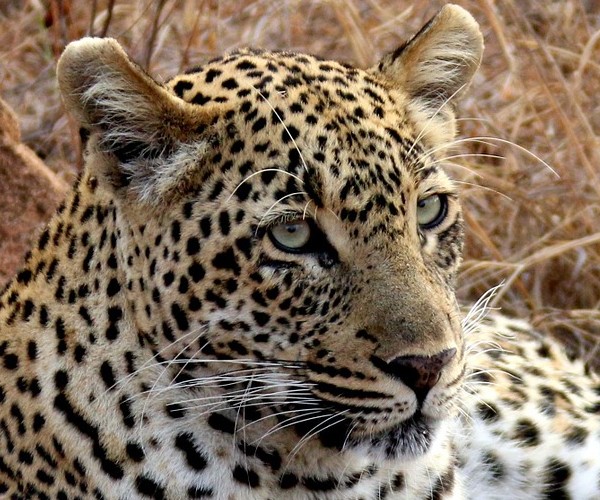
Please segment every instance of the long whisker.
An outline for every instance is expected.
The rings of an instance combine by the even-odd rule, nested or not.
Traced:
[[[419,159],[420,162],[424,157],[435,153],[439,151],[459,144],[471,142],[491,146],[495,146],[494,142],[509,145],[532,157],[548,169],[558,178],[561,176],[549,164],[536,154],[524,147],[512,141],[492,136],[476,136],[467,138],[455,140],[447,144],[443,144],[435,148],[433,148],[425,152]]]

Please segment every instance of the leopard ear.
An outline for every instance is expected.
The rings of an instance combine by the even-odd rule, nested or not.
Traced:
[[[463,94],[480,64],[483,51],[483,38],[477,23],[470,13],[457,5],[447,4],[408,42],[383,58],[371,71],[403,89],[430,118],[436,114],[448,112],[447,104]]]
[[[87,161],[88,168],[104,170],[96,173],[105,175],[115,187],[130,187],[145,201],[158,201],[168,196],[170,191],[192,175],[206,146],[206,141],[197,140],[205,126],[211,122],[210,112],[202,107],[189,104],[171,93],[155,81],[128,57],[116,40],[85,37],[68,45],[59,61],[57,71],[59,86],[67,109],[77,118],[81,125],[92,133],[91,149],[102,154],[102,161]]]

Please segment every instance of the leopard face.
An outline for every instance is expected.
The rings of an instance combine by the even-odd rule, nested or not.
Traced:
[[[388,457],[420,455],[429,449],[439,422],[451,414],[464,372],[464,348],[453,286],[462,246],[462,222],[455,189],[441,169],[435,152],[452,134],[451,112],[439,95],[419,94],[434,91],[395,83],[412,51],[424,50],[417,41],[366,72],[306,55],[241,50],[172,80],[163,88],[148,80],[129,97],[110,103],[103,88],[127,88],[138,71],[114,43],[89,40],[67,52],[60,67],[65,95],[84,95],[74,106],[92,131],[87,160],[102,166],[98,174],[116,195],[115,205],[129,234],[127,246],[142,251],[130,255],[124,278],[132,286],[135,321],[157,353],[168,360],[188,359],[181,372],[198,379],[209,373],[238,385],[237,372],[255,370],[263,401],[294,424],[303,436],[314,433],[345,446],[364,446]],[[89,82],[90,76],[102,70],[88,68],[98,56],[104,64],[123,64],[130,71]],[[479,39],[473,35],[471,52],[462,55],[462,86],[476,66]],[[139,138],[137,119],[143,127],[155,120],[154,142]],[[198,390],[191,384],[173,394],[186,401]],[[239,393],[224,397],[223,406],[240,403]],[[134,116],[163,108],[169,111],[151,118]],[[281,398],[282,387],[298,386],[292,397]],[[131,120],[117,125],[119,112],[132,113]],[[435,38],[435,24],[422,35]],[[145,110],[143,99],[159,104]],[[91,60],[81,55],[87,51],[95,55]],[[457,90],[456,81],[444,99]],[[305,412],[312,420],[297,417]]]
[[[218,432],[244,430],[244,443],[264,443],[271,468],[285,459],[290,465],[301,447],[314,441],[325,462],[343,452],[368,457],[365,461],[409,461],[447,450],[444,423],[455,411],[465,373],[465,349],[453,284],[461,256],[463,233],[461,212],[455,188],[441,168],[444,152],[455,133],[453,103],[470,81],[481,57],[482,39],[474,20],[459,7],[447,7],[407,44],[386,56],[374,67],[363,70],[301,54],[240,49],[160,85],[133,63],[114,40],[85,39],[68,46],[57,68],[65,104],[87,132],[86,171],[31,256],[27,269],[1,299],[0,312],[8,329],[20,318],[28,335],[8,349],[50,375],[40,378],[41,390],[59,416],[76,430],[60,434],[61,447],[74,448],[78,433],[90,439],[94,457],[87,467],[116,481],[134,476],[137,490],[168,487],[147,471],[159,471],[167,441],[184,451],[188,466],[205,469],[211,456],[227,456]],[[49,327],[56,340],[38,348],[34,337]],[[442,475],[454,462],[448,455],[436,469]],[[42,357],[28,355],[33,345],[44,352]],[[23,310],[34,307],[36,322]]]

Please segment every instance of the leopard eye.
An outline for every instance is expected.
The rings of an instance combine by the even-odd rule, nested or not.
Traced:
[[[447,214],[447,199],[445,195],[441,194],[434,194],[418,201],[417,206],[417,221],[421,229],[430,229],[438,225],[443,221]]]
[[[290,252],[301,252],[311,239],[311,228],[308,222],[304,220],[293,220],[293,221],[277,224],[270,229],[268,234],[276,247],[283,251]]]

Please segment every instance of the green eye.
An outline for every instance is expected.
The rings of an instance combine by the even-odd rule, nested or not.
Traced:
[[[269,236],[273,242],[280,250],[288,252],[300,252],[307,245],[311,238],[311,228],[308,222],[304,220],[294,220],[289,222],[278,224],[272,227],[269,232]]]
[[[436,226],[442,222],[446,216],[447,212],[447,199],[445,195],[439,194],[435,194],[419,200],[417,204],[417,221],[421,229],[430,229]]]

